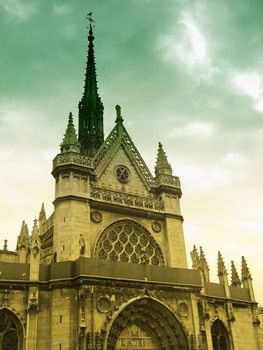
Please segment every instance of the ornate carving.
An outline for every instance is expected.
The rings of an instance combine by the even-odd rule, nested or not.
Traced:
[[[3,307],[8,307],[9,305],[9,299],[10,291],[6,289],[6,290],[3,291],[2,304]]]
[[[80,251],[80,255],[84,255],[85,253],[85,249],[86,243],[85,245],[85,240],[82,234],[80,234],[79,243]]]
[[[155,221],[153,222],[152,222],[151,226],[154,232],[159,233],[161,231],[162,227],[160,222],[156,221]]]
[[[99,332],[96,332],[95,337],[95,350],[101,350],[102,348],[102,344],[103,342],[102,337]]]
[[[144,197],[130,194],[121,192],[114,191],[109,189],[96,187],[91,185],[90,192],[91,198],[101,201],[107,202],[114,203],[125,206],[142,208],[145,209],[149,209],[157,211],[164,211],[164,205],[162,200],[160,200],[153,196],[151,197]]]
[[[102,216],[101,212],[97,211],[99,210],[93,210],[95,211],[91,211],[91,217],[92,221],[95,221],[93,222],[98,223],[102,221]]]
[[[38,301],[37,292],[35,291],[33,291],[30,298],[29,297],[29,301],[27,311],[31,311],[36,312],[39,310]]]
[[[149,265],[157,265],[164,266],[164,259],[160,248],[144,227],[130,220],[121,220],[108,226],[101,235],[96,245],[95,255],[102,259],[127,262],[148,264]]]
[[[114,168],[117,179],[122,183],[128,183],[130,180],[131,174],[129,170],[126,166],[122,165],[119,165]]]
[[[186,302],[179,302],[178,305],[178,312],[181,316],[186,317],[188,316],[189,312],[189,308]]]
[[[104,313],[108,313],[111,309],[111,301],[109,297],[105,295],[103,296],[98,297],[97,302],[97,307],[98,311]]]

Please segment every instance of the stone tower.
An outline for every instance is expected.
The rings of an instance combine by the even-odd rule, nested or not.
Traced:
[[[91,18],[89,14],[88,52],[84,92],[79,104],[78,135],[74,125],[73,114],[69,113],[65,135],[60,146],[60,152],[53,161],[52,174],[55,180],[54,212],[47,218],[43,203],[30,235],[27,224],[23,221],[18,239],[16,251],[9,251],[6,240],[0,254],[0,349],[9,350],[133,350],[137,349],[160,350],[257,350],[262,349],[257,304],[255,300],[251,275],[246,261],[243,256],[241,280],[233,261],[230,285],[222,255],[218,252],[218,271],[219,283],[210,282],[209,266],[202,248],[198,251],[195,246],[191,253],[192,269],[187,267],[180,199],[182,194],[179,178],[174,175],[162,145],[158,144],[155,174],[151,173],[126,130],[120,106],[116,106],[115,126],[104,141],[103,105],[99,95],[95,68],[94,37]]]

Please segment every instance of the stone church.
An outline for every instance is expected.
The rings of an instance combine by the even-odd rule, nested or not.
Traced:
[[[116,106],[115,126],[105,140],[103,125],[103,104],[98,92],[95,64],[93,28],[90,24],[88,36],[88,49],[84,93],[79,103],[78,134],[75,130],[72,113],[69,114],[67,128],[58,154],[53,161],[53,176],[55,180],[54,212],[47,218],[43,204],[30,234],[27,225],[24,221],[18,238],[16,251],[9,251],[6,240],[0,255],[0,350],[140,350],[198,350],[253,350],[262,349],[257,303],[254,296],[251,275],[244,257],[242,257],[241,277],[232,261],[231,282],[222,257],[218,252],[218,283],[210,282],[208,265],[203,249],[192,248],[192,269],[187,266],[183,227],[183,218],[180,208],[181,188],[179,178],[174,176],[161,143],[159,143],[154,175],[150,172],[125,127],[120,107]]]

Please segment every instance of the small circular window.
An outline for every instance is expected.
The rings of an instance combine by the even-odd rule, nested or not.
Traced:
[[[122,183],[126,183],[130,181],[130,173],[129,169],[125,166],[124,165],[120,165],[115,168],[115,173],[118,180]]]

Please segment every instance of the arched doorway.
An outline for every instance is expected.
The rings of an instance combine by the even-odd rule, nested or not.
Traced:
[[[213,350],[228,350],[230,349],[229,342],[228,334],[226,329],[222,322],[219,320],[217,320],[213,322],[211,330],[212,340],[213,346]]]
[[[189,348],[187,338],[180,323],[168,308],[167,309],[164,305],[153,299],[146,297],[134,301],[125,307],[119,314],[113,322],[106,341],[106,350],[132,350],[136,349],[163,350],[188,350]]]
[[[23,336],[22,327],[19,320],[12,312],[7,309],[3,309],[1,310],[0,311],[0,350],[21,350],[23,345],[22,342]]]

